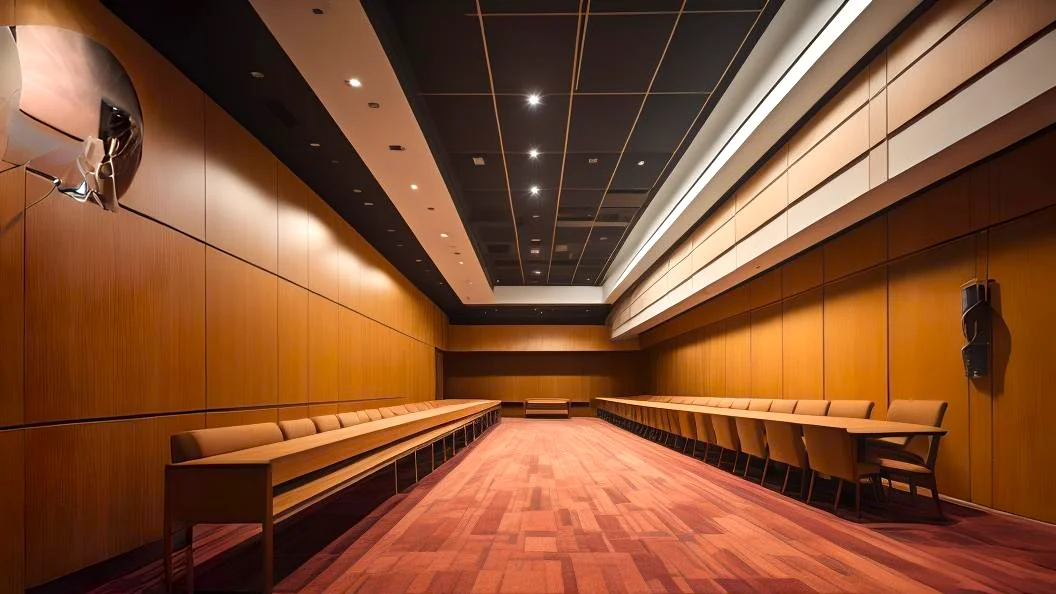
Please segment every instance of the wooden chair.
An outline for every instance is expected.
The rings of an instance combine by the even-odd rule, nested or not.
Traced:
[[[888,479],[889,487],[893,476],[905,479],[909,485],[911,494],[915,503],[917,486],[921,484],[930,490],[939,518],[944,518],[938,491],[935,470],[939,441],[938,437],[928,436],[915,436],[911,437],[892,437],[870,440],[867,444],[867,457],[880,463],[881,476]],[[948,405],[947,401],[912,400],[900,400],[893,401],[888,410],[888,420],[934,426],[941,426]]]
[[[793,414],[820,416],[825,416],[830,407],[830,401],[809,399],[811,400],[799,400],[797,403]]]
[[[802,429],[810,466],[813,471],[806,500],[809,505],[812,498],[816,478],[819,473],[837,479],[837,488],[832,511],[837,512],[844,482],[851,482],[855,484],[855,509],[857,517],[861,517],[861,478],[870,477],[874,486],[878,486],[875,477],[880,473],[880,465],[874,462],[863,461],[859,459],[858,444],[845,430],[803,424]]]
[[[747,478],[752,457],[764,459],[764,466],[760,480],[760,484],[764,483],[769,464],[769,458],[767,448],[767,442],[764,423],[760,420],[737,418],[735,423],[739,441],[741,446],[741,451],[748,455],[743,476]],[[769,411],[773,400],[769,399],[757,399],[753,398],[749,402],[747,410],[765,412]]]
[[[875,402],[864,400],[836,400],[831,402],[828,411],[828,416],[847,418],[869,419]]]

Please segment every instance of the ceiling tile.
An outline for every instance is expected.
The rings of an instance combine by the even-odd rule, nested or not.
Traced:
[[[450,92],[465,93],[490,91],[478,19],[470,14],[475,10],[473,1],[420,2],[414,3],[414,10],[398,10],[393,12],[397,27],[405,31],[406,53],[413,69],[418,75],[416,79],[419,91],[425,93]]]
[[[586,35],[578,82],[577,92],[641,92],[647,89],[659,62],[676,19],[675,14],[637,14],[614,16],[591,16],[587,24]]]
[[[564,147],[564,141],[568,116],[568,95],[557,95],[549,98],[544,104],[530,107],[524,97],[507,95],[497,97],[504,147],[508,153],[523,153],[527,158],[527,153],[533,149],[546,153],[560,154]]]
[[[694,122],[708,96],[704,94],[683,94],[661,95],[652,94],[648,97],[627,149],[628,151],[639,152],[672,153],[676,149]]]
[[[588,190],[570,189],[567,187],[562,190],[560,204],[562,208],[568,207],[573,208],[583,207],[595,209],[600,205],[604,192],[600,190]]]
[[[500,153],[499,140],[491,98],[486,96],[438,96],[434,95],[425,97],[431,116],[446,150],[452,153]],[[384,141],[391,144],[400,144],[400,138]]]
[[[485,190],[500,191],[505,195],[506,187],[506,176],[501,155],[497,153],[457,153],[448,155],[449,162],[457,179],[463,191],[478,191]],[[483,159],[484,165],[474,164],[474,158]]]
[[[655,12],[670,11],[677,12],[682,4],[682,0],[647,0],[643,2],[642,0],[592,0],[589,5],[591,14],[611,12]]]
[[[652,188],[671,155],[664,153],[633,153],[627,152],[624,156],[613,180],[611,190],[648,190]]]
[[[574,14],[570,16],[518,16],[485,18],[485,24],[492,77],[496,93],[515,93],[525,95],[532,92],[541,93],[544,97],[543,108],[552,102],[546,96],[552,93],[567,93],[571,87],[572,64],[576,43],[578,17]]]
[[[757,17],[758,12],[720,12],[712,13],[687,14],[682,17],[653,87],[654,92],[710,92],[714,89],[750,30]]]
[[[607,186],[615,168],[618,158],[618,153],[569,153],[566,159],[565,168],[564,187],[585,190],[589,189],[604,190]]]
[[[621,151],[626,141],[642,101],[641,96],[634,95],[630,96],[614,95],[601,96],[595,95],[577,95],[574,100],[568,151],[572,153],[606,152],[617,153]]]
[[[767,4],[768,0],[686,0],[685,11],[755,11],[760,10]],[[775,0],[769,0],[772,4]]]
[[[480,0],[481,11],[486,14],[491,13],[515,13],[520,14],[525,13],[577,13],[581,4],[580,0],[533,0],[529,2],[522,0]],[[431,3],[438,0],[426,0]],[[498,17],[502,19],[511,17]]]

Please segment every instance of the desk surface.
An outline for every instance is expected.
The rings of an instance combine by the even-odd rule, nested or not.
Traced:
[[[388,418],[298,438],[179,463],[172,466],[202,466],[230,464],[264,464],[326,446],[387,431],[417,422],[435,419],[441,422],[446,422],[485,411],[498,405],[499,401],[479,400],[467,400],[422,411],[408,413]]]
[[[632,405],[685,412],[727,416],[739,418],[843,429],[852,435],[860,437],[905,436],[914,435],[944,435],[948,432],[940,427],[870,419],[859,419],[839,417],[787,414],[713,407],[698,405],[618,398],[600,398],[596,400]]]

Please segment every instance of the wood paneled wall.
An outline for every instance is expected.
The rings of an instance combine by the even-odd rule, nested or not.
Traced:
[[[608,327],[585,325],[576,326],[544,325],[487,325],[467,326],[453,325],[449,327],[448,351],[578,351],[630,351],[639,349],[638,338],[634,337],[628,340],[614,341],[610,339]]]
[[[444,398],[487,398],[520,403],[528,398],[564,398],[579,402],[588,402],[595,397],[639,395],[645,388],[645,371],[640,351],[621,352],[468,352],[444,354]]]
[[[644,334],[640,339],[647,352],[651,393],[785,398],[870,399],[878,404],[873,416],[884,418],[888,403],[897,399],[943,399],[951,403],[944,424],[950,434],[943,440],[938,471],[941,489],[949,495],[1025,516],[1056,523],[1056,509],[1049,504],[1056,496],[1056,452],[1047,441],[1047,428],[1056,422],[1056,399],[1051,397],[1046,373],[1056,358],[1056,344],[1050,337],[1056,322],[1049,289],[1056,289],[1056,194],[1050,159],[1056,152],[1056,130],[1050,129],[1004,153],[963,172],[822,245]],[[993,372],[984,379],[966,380],[961,362],[960,285],[975,278],[994,280],[993,304],[996,314]]]
[[[146,132],[142,165],[119,213],[113,214],[48,193],[48,183],[21,168],[0,167],[0,452],[0,592],[18,592],[160,539],[162,474],[170,433],[196,428],[291,418],[434,398],[436,348],[445,345],[447,317],[252,136],[99,3],[89,0],[0,0],[4,24],[48,24],[79,30],[107,45],[129,71],[142,104]]]

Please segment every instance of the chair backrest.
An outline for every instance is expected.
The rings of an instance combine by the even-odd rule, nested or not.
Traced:
[[[697,436],[697,440],[712,444],[716,443],[715,431],[711,419],[711,415],[692,413],[691,418],[695,426],[695,432]]]
[[[944,401],[924,400],[913,400],[897,399],[890,404],[887,417],[888,421],[894,421],[934,426],[941,426],[945,413],[948,408],[948,402]],[[902,438],[890,440],[894,443],[901,443],[903,450],[916,456],[926,463],[931,447],[932,436],[915,436],[911,438]]]
[[[381,412],[377,409],[369,409],[360,412],[364,412],[368,415],[368,419],[371,421],[381,420],[383,418]]]
[[[762,399],[752,398],[749,403],[748,410],[766,412],[771,410],[772,403],[775,402],[771,399]]]
[[[874,402],[866,400],[835,400],[830,403],[827,415],[834,417],[868,419],[874,406]]]
[[[396,416],[407,414],[410,412],[405,405],[396,405],[398,406],[391,407],[393,412]]]
[[[278,425],[285,440],[295,439],[301,437],[316,434],[317,430],[315,425],[310,418],[303,418],[299,419],[279,421]]]
[[[342,427],[348,427],[356,425],[362,422],[356,411],[340,413],[337,416]]]
[[[418,412],[424,409],[420,403],[409,403],[404,405],[408,412]]]
[[[750,419],[736,418],[735,425],[739,442],[741,447],[741,451],[756,457],[763,458],[767,458],[767,441],[765,431],[764,423],[758,420]]]
[[[734,417],[722,415],[711,415],[711,422],[715,438],[715,443],[724,449],[736,451],[741,451],[736,425]]]
[[[383,407],[378,409],[379,413],[381,414],[382,418],[392,418],[396,415],[391,407]]]
[[[764,421],[769,454],[771,459],[803,469],[810,467],[803,439],[802,429],[800,425],[773,421]]]
[[[317,431],[321,433],[334,430],[341,428],[341,424],[336,414],[332,415],[324,415],[311,417],[312,422],[315,424]]]
[[[733,400],[728,398],[717,398],[718,402],[714,406],[718,408],[731,408]]]
[[[854,440],[845,430],[811,425],[802,425],[803,435],[811,469],[823,474],[854,482],[858,481],[857,470],[857,454]]]
[[[747,398],[734,398],[730,406],[731,409],[740,410],[748,410],[751,399]]]
[[[175,434],[170,437],[171,460],[176,463],[217,455],[283,441],[283,434],[276,423],[261,423],[257,424],[195,430]]]
[[[829,408],[830,402],[825,400],[799,400],[795,409],[794,414],[821,416],[825,416]]]
[[[795,410],[797,402],[796,400],[773,400],[771,404],[770,411],[776,413],[792,414]]]
[[[716,397],[708,397],[704,398],[703,405],[713,407],[717,406],[720,399]]]

